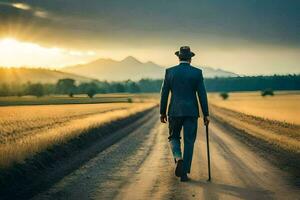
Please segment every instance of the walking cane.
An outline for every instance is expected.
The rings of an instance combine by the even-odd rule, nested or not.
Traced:
[[[209,143],[209,136],[208,125],[204,126],[206,127],[206,132],[207,146],[207,153],[208,167],[208,181],[212,180],[211,179],[211,175],[210,162],[210,158]]]

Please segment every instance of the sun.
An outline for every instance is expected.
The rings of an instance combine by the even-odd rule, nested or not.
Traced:
[[[81,63],[90,58],[94,56],[94,52],[90,51],[82,51],[71,49],[65,49],[57,47],[52,47],[44,46],[39,44],[26,41],[20,41],[14,38],[8,37],[0,39],[0,67],[19,67],[23,66],[38,67],[43,67],[62,66],[68,64],[72,64]]]
[[[45,53],[50,53],[50,51],[53,53],[58,53],[61,49],[55,47],[49,48],[44,47],[38,44],[29,42],[22,41],[16,40],[18,39],[8,37],[1,40],[0,41],[0,50],[3,49],[7,52],[14,53],[23,53],[27,54],[32,53],[41,53],[41,54],[46,51],[48,51]]]
[[[22,41],[16,40],[18,39],[7,37],[9,38],[6,38],[0,39],[0,65],[5,66],[16,66],[14,67],[30,65],[37,63],[37,61],[43,59],[48,55],[49,55],[53,54],[55,49],[50,49],[46,48],[34,43]]]
[[[17,40],[13,38],[8,37],[1,40],[2,43],[6,43],[17,42]]]
[[[1,40],[0,43],[1,46],[5,45],[7,47],[13,44],[16,44],[17,42],[17,40],[13,38],[5,38]]]
[[[20,46],[20,42],[17,40],[13,38],[5,38],[1,40],[0,41],[0,49],[5,49],[7,51],[18,51],[18,49]]]

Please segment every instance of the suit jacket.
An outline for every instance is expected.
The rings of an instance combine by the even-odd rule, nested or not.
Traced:
[[[197,97],[198,96],[204,117],[209,115],[207,96],[204,84],[203,79],[202,71],[199,69],[190,65],[189,63],[180,63],[179,65],[166,69],[165,76],[162,87],[161,92],[160,110],[160,114],[166,114],[167,107],[169,94],[171,91],[171,98],[170,103],[168,109],[168,116],[172,117],[189,116],[195,117],[199,117],[199,111]]]

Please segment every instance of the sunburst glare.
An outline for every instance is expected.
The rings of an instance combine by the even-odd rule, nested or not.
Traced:
[[[55,47],[45,47],[35,43],[20,41],[16,39],[12,38],[5,38],[0,41],[0,66],[10,67],[11,66],[15,67],[26,66],[36,67],[37,66],[52,66],[59,67],[63,65],[79,63],[88,61],[97,54],[93,51],[87,51],[71,50]]]

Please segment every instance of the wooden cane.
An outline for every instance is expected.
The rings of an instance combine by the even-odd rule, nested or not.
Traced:
[[[206,127],[206,132],[207,146],[207,153],[208,167],[208,181],[211,181],[211,176],[210,161],[210,157],[209,142],[209,136],[208,125],[204,126]]]

